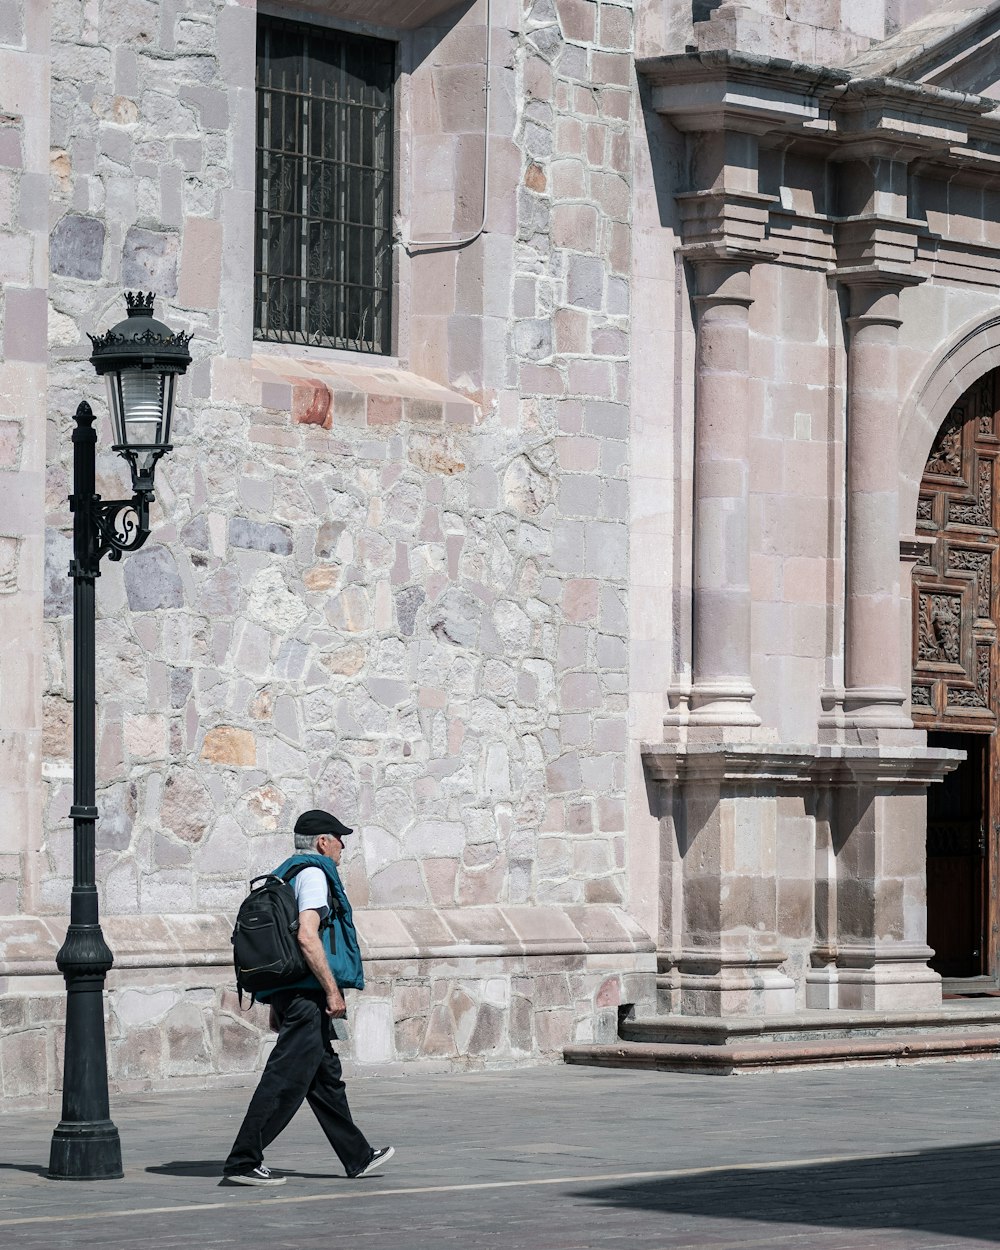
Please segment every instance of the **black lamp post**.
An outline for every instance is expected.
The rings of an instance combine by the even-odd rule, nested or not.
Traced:
[[[149,505],[153,498],[155,463],[171,449],[169,440],[175,384],[190,362],[189,334],[175,333],[153,317],[153,294],[127,293],[128,318],[100,337],[92,337],[91,364],[106,378],[116,441],[112,447],[130,463],[133,493],[131,499],[102,501],[95,491],[96,433],[91,405],[81,401],[75,416],[73,493],[69,498],[74,518],[73,559],[69,572],[74,582],[73,654],[74,658],[74,708],[73,883],[69,928],[55,962],[66,980],[67,996],[62,1117],[52,1136],[49,1171],[51,1178],[81,1180],[121,1178],[123,1174],[119,1133],[110,1118],[104,1015],[104,984],[114,960],[99,924],[95,871],[95,585],[103,555],[115,560],[141,547],[149,536]]]

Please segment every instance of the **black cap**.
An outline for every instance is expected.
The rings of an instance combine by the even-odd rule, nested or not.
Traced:
[[[300,815],[294,825],[294,834],[303,837],[316,838],[323,835],[334,835],[341,839],[353,833],[353,829],[346,826],[332,814],[319,809],[313,809]]]

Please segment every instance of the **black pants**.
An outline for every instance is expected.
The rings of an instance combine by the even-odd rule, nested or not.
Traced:
[[[289,1123],[305,1098],[348,1174],[366,1163],[372,1148],[353,1121],[346,1096],[340,1060],[332,1048],[331,1019],[325,1012],[325,998],[321,993],[291,990],[278,992],[269,1001],[278,1018],[279,1028],[276,1044],[269,1057],[223,1171],[226,1175],[250,1170],[262,1163],[264,1150]]]

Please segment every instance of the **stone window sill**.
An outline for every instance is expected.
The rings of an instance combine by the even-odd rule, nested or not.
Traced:
[[[443,386],[389,364],[330,358],[326,353],[323,360],[255,352],[251,364],[255,400],[265,410],[290,415],[293,424],[331,429],[368,428],[374,431],[407,422],[469,426],[476,422],[479,409],[471,400]]]

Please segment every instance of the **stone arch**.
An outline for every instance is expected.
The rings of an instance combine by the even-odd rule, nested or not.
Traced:
[[[983,375],[1000,366],[1000,312],[985,318],[980,316],[965,324],[928,363],[912,387],[901,414],[899,457],[900,475],[899,514],[902,537],[914,533],[919,487],[928,456],[939,428],[952,405]]]

